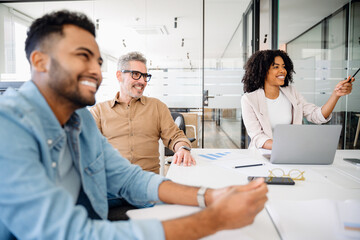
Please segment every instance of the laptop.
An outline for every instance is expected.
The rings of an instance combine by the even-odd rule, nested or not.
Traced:
[[[274,130],[272,150],[270,158],[270,162],[274,164],[313,164],[324,165],[333,163],[335,154],[338,144],[342,127],[341,125],[277,125]]]

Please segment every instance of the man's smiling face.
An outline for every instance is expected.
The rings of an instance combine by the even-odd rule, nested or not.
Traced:
[[[140,77],[140,79],[136,80],[132,78],[132,74],[130,73],[121,73],[121,76],[119,76],[119,81],[122,83],[120,87],[122,88],[122,95],[126,94],[128,96],[132,98],[138,99],[138,98],[142,97],[144,91],[146,86],[147,86],[147,82],[145,81],[143,76]],[[125,70],[138,71],[142,73],[147,73],[147,69],[144,63],[143,63],[139,61],[129,61],[128,64],[127,69],[122,69]]]
[[[63,25],[63,36],[61,36],[49,53],[50,58],[49,69],[49,87],[56,92],[58,96],[69,101],[79,107],[83,107],[95,104],[95,94],[102,81],[101,68],[102,60],[100,56],[100,51],[93,35],[87,31],[74,25]]]

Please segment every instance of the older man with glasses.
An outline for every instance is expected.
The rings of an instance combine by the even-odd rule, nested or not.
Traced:
[[[91,112],[101,132],[116,149],[126,158],[132,163],[140,166],[145,170],[159,173],[159,161],[158,140],[161,138],[165,146],[174,151],[174,163],[180,164],[182,161],[185,166],[190,166],[196,163],[190,152],[190,143],[182,131],[176,126],[166,105],[157,99],[143,96],[144,90],[151,78],[151,74],[147,74],[146,59],[140,52],[132,52],[120,57],[118,64],[118,69],[116,75],[120,85],[120,89],[114,99],[100,103],[91,108]]]

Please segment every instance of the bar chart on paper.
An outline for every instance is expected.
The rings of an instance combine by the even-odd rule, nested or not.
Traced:
[[[237,151],[231,150],[233,151],[221,151],[213,151],[209,153],[201,153],[197,154],[195,158],[201,159],[218,166],[224,168],[231,169],[239,173],[244,173],[245,171],[248,173],[255,174],[255,176],[259,176],[263,174],[268,174],[268,171],[266,167],[266,161],[261,162],[253,157],[249,152]],[[257,166],[252,169],[247,168],[243,171],[242,168],[234,168],[240,165],[246,165]]]
[[[215,153],[201,154],[197,155],[206,159],[213,160],[217,160],[223,158],[231,153],[232,152],[219,152]]]

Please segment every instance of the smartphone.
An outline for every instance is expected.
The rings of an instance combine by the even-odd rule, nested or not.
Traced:
[[[358,72],[359,72],[360,68],[351,76],[351,77],[348,82],[350,82],[353,77],[355,77]]]
[[[249,176],[248,179],[248,181],[250,181],[254,180],[258,178],[263,178],[265,179],[265,183],[269,184],[284,185],[294,185],[295,183],[292,178],[286,177],[259,177]]]
[[[358,158],[343,158],[344,161],[347,161],[358,166],[360,166],[360,159]]]

